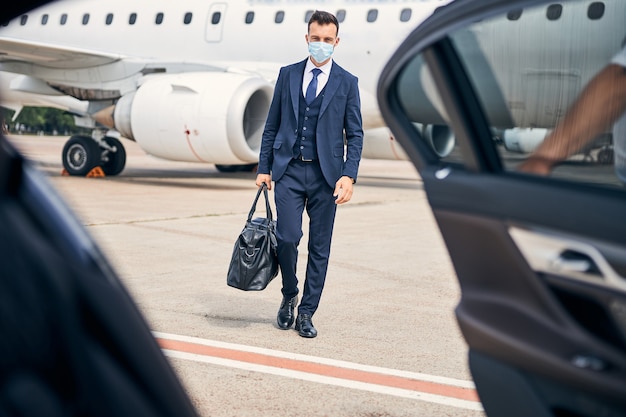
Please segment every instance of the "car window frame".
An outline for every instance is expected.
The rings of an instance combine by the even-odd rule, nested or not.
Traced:
[[[462,62],[450,38],[446,36],[423,52],[424,58],[429,69],[439,95],[445,106],[449,119],[462,153],[464,167],[471,172],[503,173],[503,167],[495,146],[486,113],[465,66]]]

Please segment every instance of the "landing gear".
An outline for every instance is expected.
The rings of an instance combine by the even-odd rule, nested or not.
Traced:
[[[611,148],[613,147],[605,146],[598,152],[597,156],[597,160],[599,164],[603,164],[605,165],[612,164],[614,160],[614,150]]]
[[[105,174],[109,176],[117,175],[124,169],[126,160],[126,154],[125,149],[120,141],[117,138],[106,136],[102,139],[109,148],[102,148],[101,162],[101,166]]]
[[[69,175],[78,176],[85,176],[93,169],[98,166],[101,167],[105,175],[118,175],[124,168],[126,160],[126,152],[121,142],[117,138],[106,136],[101,138],[99,141],[88,136],[75,135],[71,137],[64,146],[62,156],[63,166]]]
[[[83,176],[87,175],[93,168],[100,164],[101,158],[101,153],[97,142],[90,137],[86,136],[72,136],[65,144],[62,152],[63,158],[63,165],[65,169],[70,175]]]

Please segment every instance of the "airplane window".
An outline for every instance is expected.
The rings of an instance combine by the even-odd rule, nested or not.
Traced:
[[[517,10],[512,10],[507,13],[507,19],[510,21],[515,21],[519,20],[522,14],[523,10],[521,9],[515,9]]]
[[[337,19],[339,23],[341,23],[345,20],[346,14],[346,10],[342,9],[341,9],[337,11],[336,16]]]
[[[275,23],[282,23],[284,19],[285,12],[283,11],[278,11],[275,16]]]
[[[214,12],[211,19],[211,23],[214,25],[216,25],[220,22],[221,18],[221,12],[217,11],[218,12]]]
[[[254,18],[254,12],[250,11],[251,12],[247,12],[245,18],[245,22],[246,24],[250,24],[253,22]]]
[[[406,9],[402,9],[400,15],[400,21],[403,22],[408,22],[410,19],[412,14],[412,10],[408,8],[404,8]]]
[[[65,13],[61,15],[60,19],[60,23],[61,25],[65,25],[67,22],[67,16],[68,18],[67,13],[66,15]]]
[[[131,13],[129,17],[129,23],[130,25],[134,25],[136,22],[137,18],[137,14],[135,13]]]
[[[49,16],[47,15],[49,14],[45,14],[43,15],[42,16],[41,23],[42,25],[46,25],[48,21]]]
[[[312,10],[308,10],[305,14],[304,20],[306,24],[307,23],[308,23],[314,11]]]
[[[559,4],[553,4],[548,7],[547,12],[547,18],[552,21],[557,20],[561,17],[562,11],[562,6]]]
[[[158,14],[157,12],[155,19],[155,23],[158,25],[162,24],[164,16],[165,15],[161,12],[159,12]]]
[[[368,11],[367,16],[367,22],[371,22],[370,23],[377,21],[378,11],[377,9],[372,9]]]
[[[605,8],[605,7],[604,3],[600,2],[595,2],[591,4],[590,3],[587,14],[589,19],[594,20],[598,20],[602,18],[604,14]]]
[[[184,18],[184,24],[190,24],[192,20],[192,13],[190,12],[186,12]],[[215,24],[219,23],[221,16],[220,12],[216,12],[215,14],[214,12],[212,19],[212,23]]]
[[[112,23],[113,19],[113,15],[112,13],[108,13],[106,17],[106,22],[105,20],[106,25],[110,25]]]
[[[84,14],[82,19],[82,23],[83,25],[87,25],[89,21],[90,15],[88,14]]]
[[[26,25],[28,19],[28,15],[22,15],[20,19],[20,24],[22,25]]]

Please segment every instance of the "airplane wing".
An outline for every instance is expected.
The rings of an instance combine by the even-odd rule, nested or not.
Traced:
[[[79,71],[97,67],[105,67],[122,66],[129,68],[124,73],[129,73],[141,67],[144,74],[169,72],[174,73],[192,71],[246,73],[254,72],[266,79],[274,77],[278,69],[283,64],[270,62],[244,61],[212,63],[208,66],[206,63],[180,62],[163,62],[153,58],[131,56],[68,46],[6,38],[0,38],[0,71],[33,75],[44,70],[46,74],[54,74],[54,70],[66,70],[70,69]]]
[[[119,54],[20,40],[3,36],[0,40],[0,81],[8,86],[3,95],[3,105],[18,110],[29,102],[68,110],[80,117],[75,120],[83,127],[93,127],[94,123],[115,130],[127,139],[136,140],[145,151],[155,156],[185,160],[231,164],[254,163],[258,157],[258,145],[273,92],[273,78],[277,73],[281,63],[228,61],[213,62],[175,61],[149,56],[127,56]],[[98,146],[85,149],[94,164],[100,163],[101,152]],[[121,170],[113,170],[106,175],[114,175]],[[80,172],[67,166],[69,172]],[[72,160],[64,153],[64,161]]]
[[[0,72],[23,75],[17,78],[11,75],[12,80],[8,91],[12,93],[22,93],[40,95],[48,98],[63,95],[70,96],[82,101],[97,100],[114,100],[137,89],[143,77],[151,74],[180,73],[196,71],[203,72],[230,72],[227,67],[202,64],[174,62],[162,62],[143,57],[129,57],[122,55],[66,46],[62,46],[5,38],[0,38]],[[65,107],[56,104],[52,107]],[[94,80],[94,73],[98,74]]]
[[[123,58],[121,55],[98,52],[64,46],[56,46],[35,42],[7,39],[0,39],[0,62],[2,66],[12,63],[28,63],[43,67],[61,69],[72,69],[85,68],[109,64],[117,61]]]
[[[110,98],[119,96],[121,88],[116,85],[106,85],[107,82],[119,84],[121,80],[126,80],[141,72],[145,64],[137,62],[133,65],[124,62],[125,57],[121,55],[95,51],[68,46],[61,46],[30,41],[6,38],[0,38],[0,71],[16,74],[22,74],[29,77],[28,82],[20,82],[19,86],[13,83],[11,90],[44,95],[55,95],[59,92],[83,100],[93,98]],[[99,80],[98,90],[104,93],[94,93],[91,72],[97,68],[98,75],[106,77]],[[128,85],[128,89],[135,88]]]

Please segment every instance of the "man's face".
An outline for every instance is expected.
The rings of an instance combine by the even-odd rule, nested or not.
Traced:
[[[322,42],[330,44],[336,47],[339,42],[339,38],[337,36],[337,27],[333,24],[320,25],[316,22],[312,22],[309,28],[309,32],[305,37],[307,43],[312,42]]]

